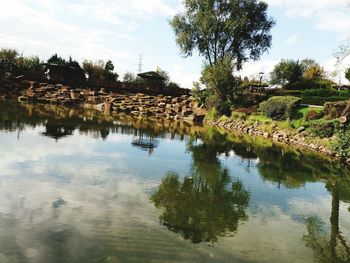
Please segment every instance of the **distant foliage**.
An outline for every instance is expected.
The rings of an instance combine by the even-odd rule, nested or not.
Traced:
[[[290,60],[286,60],[282,59],[274,68],[272,72],[271,73],[271,83],[276,84],[283,84],[283,85],[296,83],[297,82],[301,80],[303,76],[303,68],[302,64],[298,61]]]
[[[0,75],[2,76],[7,72],[13,73],[17,68],[17,60],[19,56],[19,55],[18,51],[14,49],[2,48],[0,51]]]
[[[294,90],[317,89],[322,88],[324,89],[331,88],[335,83],[331,81],[326,78],[326,73],[323,67],[313,59],[295,60],[288,60],[282,59],[274,68],[271,74],[271,82],[274,84],[281,84],[287,89]]]
[[[136,77],[137,78],[135,74],[131,72],[126,72],[123,77],[123,81],[127,83],[133,83],[136,81]]]
[[[270,118],[274,120],[284,120],[288,118],[292,120],[294,116],[297,108],[300,104],[301,99],[296,97],[290,96],[284,96],[282,97],[272,97],[266,101],[261,103],[259,109],[265,116]]]
[[[107,60],[106,64],[103,60],[98,60],[94,62],[90,60],[86,60],[84,61],[83,62],[83,67],[84,71],[88,74],[90,82],[91,81],[117,81],[119,75],[118,74],[113,72],[114,68],[114,66],[112,62]]]
[[[49,63],[61,65],[67,65],[68,62],[63,58],[57,55],[57,53],[53,55],[47,60],[47,63]]]

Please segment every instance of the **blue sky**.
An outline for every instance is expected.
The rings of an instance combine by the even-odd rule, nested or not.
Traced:
[[[181,0],[70,0],[0,0],[0,46],[16,48],[25,55],[38,55],[45,59],[56,52],[60,55],[66,57],[70,55],[79,61],[86,59],[101,60],[111,59],[114,63],[117,71],[121,75],[127,71],[137,73],[140,53],[143,57],[142,71],[153,70],[158,66],[164,70],[168,71],[173,81],[180,83],[182,86],[190,88],[192,82],[198,79],[202,66],[203,60],[196,54],[190,58],[183,58],[180,53],[175,43],[175,38],[168,22],[171,17],[182,9]],[[269,13],[276,21],[276,27],[272,30],[273,40],[273,45],[268,54],[264,55],[260,61],[245,64],[242,72],[238,73],[243,76],[254,77],[261,71],[265,72],[267,76],[275,64],[282,58],[302,59],[308,57],[313,58],[321,63],[328,72],[334,71],[335,60],[332,54],[350,35],[350,1],[344,0],[267,0],[269,7]],[[344,62],[343,67],[350,65],[350,60]],[[339,76],[334,79],[339,82]]]

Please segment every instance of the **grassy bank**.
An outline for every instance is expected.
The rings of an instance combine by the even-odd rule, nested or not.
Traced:
[[[239,130],[252,135],[259,135],[279,141],[302,146],[308,148],[331,155],[335,155],[339,157],[348,158],[348,154],[337,151],[337,139],[339,135],[345,131],[340,127],[338,119],[333,119],[325,116],[323,107],[303,106],[299,106],[294,110],[293,118],[289,118],[282,120],[274,120],[273,118],[265,116],[261,111],[241,108],[233,110],[231,116],[218,116],[214,109],[209,110],[205,121],[230,130]]]

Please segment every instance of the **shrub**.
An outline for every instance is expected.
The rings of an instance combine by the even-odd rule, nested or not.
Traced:
[[[311,110],[306,114],[305,119],[309,121],[314,120],[316,120],[322,118],[324,116],[323,112],[318,112],[314,110]]]
[[[256,112],[257,111],[253,108],[238,108],[233,111],[236,112],[243,113],[247,115],[251,115],[251,114]]]
[[[246,92],[239,94],[239,98],[237,102],[234,104],[239,105],[240,105],[244,107],[249,107],[257,105],[262,102],[266,100],[268,98],[266,94],[262,93],[254,92]]]
[[[330,89],[324,89],[320,88],[322,89],[307,89],[303,91],[302,92],[301,94],[302,98],[317,96],[322,97],[326,97],[338,95],[338,92],[336,90]]]
[[[327,119],[332,119],[341,117],[341,116],[347,105],[347,101],[340,101],[336,102],[328,102],[324,104],[324,113]]]
[[[350,129],[346,129],[339,132],[335,141],[332,146],[332,149],[338,154],[343,157],[349,158],[350,156]]]
[[[247,119],[247,115],[245,113],[239,112],[233,111],[235,112],[232,112],[231,118],[237,120],[245,120]]]
[[[270,118],[274,120],[284,120],[288,118],[292,120],[295,114],[296,110],[296,109],[300,104],[300,98],[295,97],[291,96],[284,96],[282,97],[272,97],[268,100],[264,102],[261,103],[259,109],[265,116]]]
[[[339,128],[339,122],[335,120],[328,121],[322,120],[318,120],[310,123],[310,129],[309,129],[312,134],[321,138],[328,138],[332,137]]]
[[[309,89],[302,91],[301,95],[302,99],[302,103],[308,104],[321,105],[322,105],[327,102],[332,102],[346,100],[350,98],[350,91],[346,90],[339,91],[332,89],[326,89],[320,88],[322,89]]]
[[[215,120],[218,116],[218,114],[215,107],[212,108],[208,110],[207,119],[211,120]]]
[[[292,83],[285,85],[286,90],[287,89],[296,90],[317,89],[330,89],[332,85],[336,84],[335,83],[329,80],[325,79],[301,79],[300,81],[293,83]]]

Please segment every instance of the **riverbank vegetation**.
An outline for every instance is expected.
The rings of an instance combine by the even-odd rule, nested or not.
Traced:
[[[205,58],[200,83],[195,83],[192,93],[196,100],[208,110],[207,119],[221,122],[228,127],[230,122],[235,123],[240,122],[244,126],[250,126],[247,131],[258,127],[259,130],[272,132],[279,130],[292,136],[296,134],[304,141],[314,145],[315,150],[321,145],[333,150],[339,157],[350,158],[350,138],[347,124],[350,107],[347,103],[337,103],[350,98],[350,89],[343,90],[332,81],[331,77],[317,61],[309,58],[300,60],[282,59],[274,68],[270,75],[270,83],[262,83],[262,72],[259,80],[249,81],[246,77],[242,79],[234,70],[240,70],[244,62],[258,59],[270,48],[272,37],[270,32],[275,23],[267,14],[267,4],[259,1],[241,1],[237,0],[223,1],[188,1],[184,2],[185,11],[175,16],[171,21],[175,34],[177,43],[181,51],[186,56],[190,56],[195,51]],[[277,84],[277,88],[268,88],[269,84]],[[349,78],[350,74],[348,69],[345,76]]]

